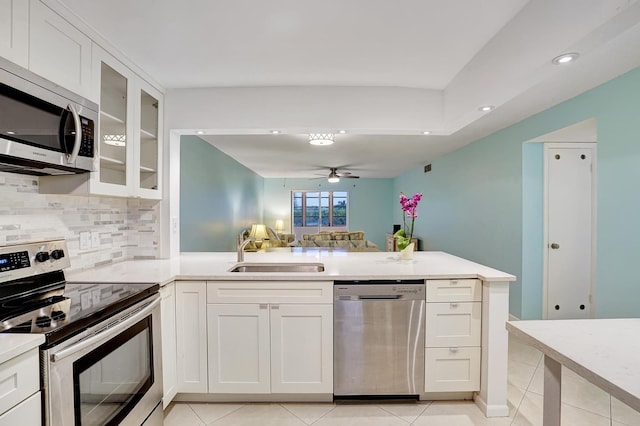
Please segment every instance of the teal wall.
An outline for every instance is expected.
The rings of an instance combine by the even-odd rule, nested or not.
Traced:
[[[543,230],[544,206],[543,190],[544,184],[544,162],[543,151],[544,145],[540,143],[525,143],[522,150],[523,172],[523,202],[522,259],[521,286],[511,286],[513,305],[513,312],[520,312],[519,319],[540,319],[542,314],[543,299],[542,295],[543,275],[543,252],[544,234]],[[522,300],[528,301],[523,305]]]
[[[640,252],[640,221],[635,219],[640,208],[640,166],[640,67],[619,77],[567,101],[437,159],[430,173],[424,174],[420,167],[397,178],[394,183],[395,191],[423,191],[425,196],[417,223],[418,234],[427,241],[427,249],[443,250],[515,274],[519,279],[511,285],[510,312],[516,316],[539,317],[541,313],[542,282],[533,275],[523,278],[523,142],[595,116],[598,124],[597,195],[597,242],[595,312],[596,317],[621,317],[640,316],[640,283],[633,272]]]
[[[264,184],[263,178],[196,136],[182,136],[180,150],[180,248],[181,252],[206,251],[234,251],[236,247],[236,238],[239,232],[253,223],[262,221]]]
[[[393,226],[392,208],[394,197],[392,179],[343,179],[338,183],[332,184],[323,179],[310,180],[306,179],[266,178],[264,182],[265,193],[264,198],[265,207],[264,212],[264,220],[267,225],[273,227],[277,219],[283,219],[285,224],[285,230],[291,232],[291,190],[345,191],[349,192],[349,229],[354,231],[361,230],[365,232],[365,238],[379,246],[381,250],[385,250],[385,232],[392,232]]]

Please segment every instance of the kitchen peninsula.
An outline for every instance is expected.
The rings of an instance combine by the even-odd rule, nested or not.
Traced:
[[[330,321],[333,280],[421,279],[427,281],[427,312],[430,305],[448,309],[460,309],[469,304],[479,308],[460,317],[477,324],[477,356],[463,362],[477,362],[479,375],[472,388],[464,388],[464,392],[454,392],[457,376],[440,381],[427,377],[425,383],[434,385],[425,393],[428,398],[438,394],[450,395],[452,399],[473,397],[487,417],[507,416],[507,334],[505,323],[508,319],[509,282],[516,279],[513,275],[442,252],[416,252],[412,261],[399,260],[399,253],[381,252],[353,252],[324,250],[295,249],[288,251],[245,254],[245,263],[320,263],[324,265],[324,272],[229,272],[237,262],[236,253],[188,253],[169,259],[127,261],[90,270],[67,273],[67,282],[154,282],[166,287],[175,286],[178,352],[192,354],[199,349],[190,350],[189,344],[198,345],[204,356],[188,362],[178,355],[178,370],[193,368],[198,379],[177,380],[177,400],[220,400],[231,393],[236,400],[242,398],[244,390],[221,391],[225,386],[218,386],[221,367],[207,368],[206,358],[212,366],[212,354],[211,341],[217,337],[210,322],[214,304],[247,302],[257,305],[280,303],[269,291],[277,291],[278,296],[296,304],[312,303],[328,305]],[[247,400],[270,400],[264,395],[274,393],[271,400],[287,398],[298,393],[294,388],[275,384],[276,373],[272,371],[271,386],[267,382],[266,389],[247,393]],[[180,324],[181,313],[194,316],[201,315],[198,329],[186,329],[194,335],[187,338],[179,336],[186,330]],[[310,388],[309,393],[325,401],[333,395],[331,375],[323,387]],[[432,348],[460,358],[468,345],[463,343]],[[190,299],[194,305],[180,308],[180,293],[191,288]],[[424,369],[432,373],[438,363]],[[434,288],[433,299],[429,296],[429,287]],[[299,296],[286,294],[300,290]],[[427,338],[427,354],[431,349]],[[441,324],[436,317],[432,324]]]

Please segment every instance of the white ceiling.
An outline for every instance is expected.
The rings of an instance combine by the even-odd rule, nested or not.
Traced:
[[[311,177],[321,167],[344,167],[363,177],[393,177],[418,164],[430,162],[437,157],[567,99],[640,65],[640,3],[636,0],[326,0],[321,2],[306,0],[180,0],[58,0],[165,88],[291,86],[345,86],[427,89],[437,94],[438,122],[426,119],[435,135],[426,136],[401,129],[396,134],[374,135],[349,134],[336,136],[336,143],[328,147],[310,147],[300,142],[307,137],[298,128],[298,134],[270,135],[216,135],[203,137],[213,145],[265,177]],[[576,50],[582,55],[577,62],[561,67],[550,64],[553,56]],[[498,106],[490,113],[479,113],[476,108],[485,102]],[[215,135],[216,129],[202,124],[204,130]]]

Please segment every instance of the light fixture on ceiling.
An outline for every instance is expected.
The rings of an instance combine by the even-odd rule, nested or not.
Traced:
[[[126,145],[126,135],[122,134],[106,134],[103,136],[103,140],[105,144],[113,146],[122,147]]]
[[[579,53],[575,52],[570,52],[572,53],[568,53],[560,55],[552,59],[552,63],[556,65],[560,65],[569,63],[574,61],[578,59],[580,55]]]
[[[345,130],[339,130],[338,133],[341,134],[345,134],[348,132]]]
[[[495,106],[493,105],[483,105],[479,107],[478,106],[478,110],[482,112],[487,112],[491,111],[495,109]]]
[[[425,135],[430,135],[431,133],[431,131],[423,131],[422,134]]]
[[[318,134],[312,133],[313,134],[309,134],[309,143],[313,145],[330,145],[334,143],[334,135],[331,133],[322,133]]]
[[[329,183],[337,183],[341,180],[340,179],[335,169],[332,169],[329,175],[328,180]]]
[[[15,131],[7,131],[6,133],[10,135],[14,135],[15,133]]]
[[[205,132],[201,130],[199,130],[195,132],[197,133],[195,134],[202,135],[205,133]]]
[[[271,130],[270,133],[275,135],[280,133],[280,131],[278,130]]]

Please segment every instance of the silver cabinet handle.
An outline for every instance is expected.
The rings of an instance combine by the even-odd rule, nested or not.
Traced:
[[[277,304],[272,304],[271,307],[272,310],[277,310],[279,309],[279,305]]]
[[[458,303],[450,303],[450,307],[452,308],[456,308],[458,307]]]
[[[449,350],[451,354],[455,354],[458,353],[459,349],[460,348],[454,347],[450,348],[449,349]]]
[[[556,243],[553,243],[550,245],[551,249],[559,249],[560,247],[560,245]]]
[[[260,304],[259,307],[261,309],[268,309],[268,304]]]

